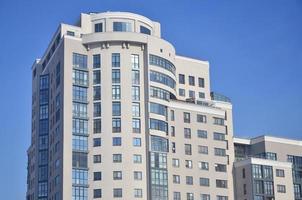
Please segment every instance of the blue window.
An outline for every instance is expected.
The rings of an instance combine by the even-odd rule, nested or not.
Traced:
[[[121,146],[122,140],[121,142],[121,137],[113,137],[113,144],[111,145],[116,146]]]
[[[101,133],[102,124],[101,123],[101,119],[94,119],[93,124],[94,122],[93,127],[93,133]]]
[[[61,71],[60,67],[61,69],[60,65],[60,61],[56,66],[56,87],[58,87],[60,83],[60,69]]]
[[[88,72],[84,71],[77,70],[73,70],[73,84],[83,85],[84,86],[88,86]]]
[[[113,118],[112,121],[112,132],[115,132],[113,133],[117,132],[121,132],[121,119],[119,118]]]
[[[46,120],[40,120],[39,123],[39,135],[47,135],[49,131],[49,122],[46,118]]]
[[[80,54],[76,53],[73,53],[73,67],[78,68],[87,69],[87,56],[85,55]]]
[[[121,114],[121,103],[119,102],[112,102],[112,116],[120,116]]]
[[[93,73],[93,84],[100,84],[101,82],[101,71],[99,70],[94,70]]]
[[[73,128],[72,133],[75,134],[80,134],[87,135],[88,133],[88,121],[83,119],[73,119]]]
[[[94,147],[98,147],[101,146],[101,138],[94,138],[93,141],[93,145]]]
[[[104,24],[100,23],[96,23],[98,24],[95,24],[95,32],[103,32],[103,26],[102,25]]]
[[[73,169],[72,172],[72,179],[73,183],[72,181],[73,184],[86,185],[88,184],[88,172],[87,170],[77,169]]]
[[[120,67],[120,54],[118,53],[112,53],[112,67]]]
[[[72,189],[72,200],[88,200],[88,189],[87,187],[73,186]]]
[[[131,23],[127,22],[113,22],[113,31],[120,32],[130,32],[132,31],[132,27]]]
[[[150,54],[149,58],[150,62],[150,65],[154,65],[160,67],[169,71],[173,73],[174,74],[175,74],[175,70],[176,70],[175,66],[169,61],[168,60],[155,55]]]
[[[94,105],[93,116],[96,117],[100,117],[101,115],[101,103],[99,102],[92,104]]]
[[[144,34],[151,35],[151,32],[149,28],[148,30],[148,28],[144,26],[140,26],[140,32]]]
[[[88,149],[88,141],[87,137],[83,136],[79,136],[73,135],[72,146],[73,144],[73,150],[78,151],[87,151]]]
[[[40,106],[40,120],[47,119],[48,119],[48,105],[44,105]]]
[[[120,70],[118,69],[113,69],[112,72],[112,83],[120,83]]]
[[[150,96],[155,98],[162,99],[168,101],[170,98],[170,93],[167,91],[160,88],[154,87],[151,86],[150,89]]]
[[[46,182],[40,182],[38,185],[38,197],[47,197],[48,193],[48,183]]]
[[[87,102],[87,88],[85,87],[73,86],[73,100],[76,101]]]
[[[96,54],[94,55],[93,56],[93,68],[100,68],[101,66],[101,58],[100,54]]]
[[[102,189],[94,189],[93,192],[93,198],[101,198],[102,196]]]
[[[141,138],[133,138],[133,146],[138,147],[142,146],[141,145]]]
[[[88,163],[87,153],[79,152],[73,152],[72,155],[72,166],[78,168],[87,168],[88,166],[87,162]]]
[[[150,112],[153,113],[165,116],[166,118],[167,116],[167,107],[163,105],[155,103],[150,102]]]
[[[93,100],[101,100],[101,87],[99,86],[94,86],[93,89]]]
[[[44,89],[48,89],[49,85],[49,76],[48,75],[44,75],[40,77],[40,90]]]
[[[150,79],[151,81],[160,83],[166,85],[171,88],[174,89],[175,89],[175,81],[170,77],[169,76],[159,72],[151,71],[150,72]]]
[[[40,93],[40,103],[39,101],[40,105],[44,104],[48,104],[49,96],[48,90],[41,90]]]
[[[150,129],[152,129],[166,132],[167,134],[168,132],[168,125],[165,121],[154,119],[151,118],[150,121]]]
[[[168,140],[162,137],[156,136],[151,136],[151,150],[153,151],[164,152],[168,152]]]
[[[87,104],[81,103],[79,103],[73,102],[73,115],[74,117],[87,118]]]

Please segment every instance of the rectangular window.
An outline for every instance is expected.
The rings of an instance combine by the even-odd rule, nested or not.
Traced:
[[[206,115],[197,114],[197,122],[202,123],[206,123],[207,121]]]
[[[122,161],[122,154],[113,154],[113,163],[121,163]]]
[[[88,72],[79,70],[73,70],[73,75],[72,73],[73,79],[73,84],[81,85],[84,86],[88,86],[89,81],[88,80]]]
[[[94,86],[93,89],[93,100],[101,100],[101,87],[99,86]]]
[[[208,148],[209,147],[205,146],[198,145],[198,153],[201,154],[208,154]]]
[[[179,96],[183,96],[184,98],[185,94],[185,90],[180,88],[179,89]]]
[[[93,68],[95,69],[96,68],[100,68],[101,66],[101,58],[100,54],[96,54],[94,55],[93,56]]]
[[[173,183],[178,184],[180,184],[180,176],[178,175],[173,175]]]
[[[121,142],[121,137],[114,137],[112,138],[113,144],[111,145],[116,146],[121,146],[122,140]]]
[[[189,90],[189,98],[195,99],[195,91]]]
[[[204,87],[205,84],[204,83],[204,78],[198,78],[198,83],[199,87],[205,88]]]
[[[192,160],[185,160],[185,167],[191,169],[193,168],[193,164]]]
[[[120,67],[120,54],[118,53],[112,53],[112,67]]]
[[[88,159],[87,157],[87,153],[77,152],[73,152],[72,155],[73,160],[72,163],[73,167],[80,168],[86,168],[88,167],[87,162],[88,162],[87,159]]]
[[[116,84],[120,83],[120,70],[118,69],[112,69],[112,83],[116,83]]]
[[[133,69],[139,69],[139,55],[132,54],[131,57],[132,70]]]
[[[175,137],[175,127],[173,126],[170,127],[170,132],[172,137]]]
[[[198,138],[207,138],[207,131],[205,130],[197,130],[197,134]]]
[[[188,155],[192,155],[192,149],[191,144],[185,144],[185,154]]]
[[[138,103],[132,103],[132,117],[140,117],[140,104]]]
[[[87,102],[87,89],[86,87],[74,86],[73,87],[73,101],[76,101]]]
[[[113,171],[113,180],[122,180],[122,171]]]
[[[219,188],[227,188],[227,180],[221,180],[217,179],[216,182],[216,187]]]
[[[121,103],[119,102],[112,102],[112,116],[120,116],[121,114]]]
[[[193,185],[193,177],[191,176],[186,176],[186,184],[189,185]]]
[[[72,149],[76,151],[88,151],[88,138],[85,136],[81,136],[73,135],[72,138]]]
[[[189,139],[191,138],[191,129],[189,128],[184,128],[184,138]]]
[[[277,192],[282,193],[286,193],[286,186],[284,185],[277,185]]]
[[[199,94],[199,98],[204,99],[205,98],[205,94],[206,93],[202,92],[197,93]]]
[[[208,194],[201,194],[201,200],[210,200],[210,195]]]
[[[88,188],[80,186],[73,186],[72,189],[72,199],[88,199]]]
[[[132,86],[132,100],[135,101],[139,101],[140,99],[140,95],[139,86]]]
[[[101,159],[102,161],[101,156],[102,155],[94,155],[93,158],[93,162],[96,163],[101,163]]]
[[[100,23],[96,23],[94,26],[95,28],[95,32],[103,32],[103,26],[102,25],[104,24]]]
[[[253,178],[258,179],[262,179],[262,169],[261,165],[254,165],[253,164],[252,169]]]
[[[142,180],[142,172],[140,171],[134,171],[134,180]]]
[[[112,121],[112,131],[113,133],[120,132],[121,132],[121,119],[119,118],[113,118]]]
[[[269,195],[273,195],[274,193],[274,186],[272,181],[265,181],[263,182],[264,188],[264,194]]]
[[[226,150],[221,148],[214,148],[215,155],[218,156],[226,156]]]
[[[101,103],[99,102],[95,103],[92,105],[94,106],[93,115],[95,117],[101,117]]]
[[[102,180],[102,172],[94,172],[94,181],[97,181]]]
[[[215,131],[213,135],[214,139],[215,140],[225,141],[225,134],[216,132]]]
[[[194,86],[195,86],[195,77],[193,76],[189,76],[189,85]]]
[[[93,84],[95,84],[96,85],[101,83],[101,71],[99,70],[94,70],[93,73]]]
[[[101,146],[101,138],[93,138],[93,147],[97,147]]]
[[[71,36],[75,36],[75,33],[72,31],[67,31],[67,35]]]
[[[147,35],[151,35],[151,30],[144,26],[140,26],[140,33],[147,34]]]
[[[204,170],[208,171],[209,169],[209,163],[208,162],[204,162],[200,161],[199,163],[198,161],[198,166],[200,170]]]
[[[94,189],[93,192],[93,197],[96,198],[101,198],[102,196],[102,190],[100,189]]]
[[[102,127],[101,123],[101,119],[94,119],[93,122],[93,133],[101,133],[101,129]]]
[[[194,200],[194,193],[187,193],[187,194],[186,197],[187,195],[187,200]]]
[[[216,162],[215,167],[215,171],[218,172],[226,172],[227,170],[227,168],[225,164],[217,164]]]
[[[121,94],[121,90],[120,85],[113,85],[112,88],[112,99],[115,100],[120,100]]]
[[[73,67],[78,68],[87,69],[87,55],[77,54],[79,53],[73,53]]]
[[[200,178],[199,180],[200,182],[200,186],[207,186],[207,188],[210,184],[209,178]]]
[[[137,198],[142,198],[143,196],[143,194],[142,189],[135,188],[134,191],[134,197]]]
[[[173,200],[181,200],[181,193],[179,192],[173,192]]]
[[[179,159],[177,159],[173,158],[172,161],[172,166],[178,168],[180,166]]]
[[[75,134],[80,134],[87,135],[88,133],[88,121],[83,119],[73,119],[73,124],[72,133]]]
[[[137,70],[132,70],[132,84],[135,85],[139,85],[140,83],[140,72]]]
[[[132,30],[132,24],[128,22],[113,22],[113,31],[116,32],[131,32]]]
[[[79,103],[73,102],[73,117],[87,118],[88,113],[87,112],[87,104],[81,103]]]
[[[219,125],[223,126],[224,124],[224,120],[225,119],[221,118],[214,117],[213,120],[214,118],[214,123],[215,125]]]
[[[132,132],[135,133],[140,133],[141,131],[140,119],[132,119]]]
[[[72,183],[75,184],[87,185],[88,183],[88,172],[87,170],[77,169],[72,169]]]
[[[217,196],[217,200],[228,200],[228,197],[227,196],[223,196],[217,195],[216,198]],[[255,200],[256,200],[256,199],[255,198]]]
[[[113,197],[116,198],[122,198],[122,188],[114,188],[113,191]]]
[[[190,113],[186,112],[183,113],[183,118],[185,123],[190,123]]]
[[[185,75],[183,74],[179,74],[179,84],[185,84]]]
[[[136,147],[140,147],[141,145],[141,138],[133,138],[133,146]]]
[[[285,173],[283,169],[276,169],[276,176],[279,177],[285,177]]]
[[[142,156],[138,154],[134,154],[133,157],[133,163],[142,163]]]

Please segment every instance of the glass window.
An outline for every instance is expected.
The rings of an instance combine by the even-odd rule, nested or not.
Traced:
[[[214,148],[215,155],[218,156],[226,156],[226,150],[221,148]]]
[[[225,164],[217,164],[216,162],[215,167],[215,171],[220,172],[226,172],[227,170],[227,168]]]
[[[78,169],[72,169],[72,184],[76,184],[87,185],[88,183],[88,170]]]
[[[74,152],[72,153],[73,161],[73,167],[80,168],[87,168],[88,164],[87,166],[87,153],[79,152]]]
[[[142,163],[142,156],[138,154],[134,154],[133,157],[133,163]]]
[[[115,100],[119,100],[121,96],[121,90],[120,85],[112,85],[112,99]]]
[[[283,169],[276,169],[276,176],[279,177],[285,177],[285,173]]]
[[[172,137],[175,137],[175,127],[173,126],[170,127],[170,132]]]
[[[151,30],[144,26],[140,26],[140,33],[147,34],[147,35],[151,35]]]
[[[168,124],[164,121],[150,118],[150,129],[152,129],[162,131],[166,133],[168,133]]]
[[[209,147],[205,146],[198,145],[198,153],[203,154],[208,154],[208,148]]]
[[[197,130],[197,134],[198,138],[207,138],[207,131],[205,130]]]
[[[172,165],[173,167],[177,167],[178,168],[180,166],[179,159],[177,159],[173,158],[172,161]]]
[[[48,119],[48,105],[44,105],[40,106],[40,120],[47,119]]]
[[[271,179],[272,181],[273,177],[273,170],[271,166],[264,166],[266,165],[262,166],[263,172],[263,178],[267,179]]]
[[[208,162],[204,162],[200,161],[199,163],[198,161],[198,166],[200,170],[207,170],[208,172],[209,168],[209,163]]]
[[[214,135],[214,140],[226,141],[225,140],[225,134],[216,132],[214,132],[213,137]]]
[[[79,53],[73,53],[73,67],[78,68],[88,69],[87,68],[87,55],[77,54]]]
[[[228,197],[227,196],[223,196],[217,195],[216,198],[217,196],[217,200],[228,200]]]
[[[173,183],[178,184],[180,184],[180,176],[178,175],[173,175]]]
[[[169,61],[168,60],[158,56],[150,54],[149,59],[149,63],[150,65],[154,65],[160,67],[169,71],[175,75],[175,66]]]
[[[128,22],[113,22],[113,31],[118,32],[131,32],[132,30],[132,24]]]
[[[224,119],[222,118],[221,118],[214,117],[214,124],[217,125],[222,125],[223,127],[224,123]]]
[[[139,69],[139,55],[133,54],[132,53],[131,58],[132,69]]]
[[[166,118],[167,116],[167,107],[161,104],[150,102],[150,112],[153,113],[165,116]]]
[[[179,192],[173,192],[173,200],[181,200],[181,193]]]
[[[189,85],[194,86],[195,86],[195,77],[193,76],[189,76]]]
[[[100,68],[101,66],[101,58],[100,54],[96,54],[94,55],[93,56],[93,68]]]
[[[264,194],[269,195],[273,195],[274,193],[274,189],[273,182],[271,181],[265,181],[263,182],[264,186]]]
[[[183,118],[185,123],[190,123],[190,113],[186,112],[183,113]]]
[[[187,193],[187,200],[194,200],[194,193]]]
[[[143,196],[143,194],[142,189],[135,188],[134,191],[134,197],[137,198],[142,198]]]
[[[197,122],[202,123],[206,123],[207,122],[207,118],[206,115],[197,114]]]
[[[73,135],[72,138],[73,138],[72,141],[73,150],[78,151],[88,151],[88,140],[86,136],[79,136]]]
[[[184,128],[184,138],[189,139],[191,139],[191,129],[189,128]]]
[[[94,172],[94,181],[97,181],[102,180],[102,172]]]
[[[100,84],[101,82],[101,71],[100,70],[96,70],[94,71],[93,72],[93,84]]]
[[[122,171],[113,171],[113,180],[122,180]]]
[[[140,147],[141,145],[141,138],[133,138],[133,146],[136,147]]]
[[[165,85],[173,89],[175,89],[175,81],[169,76],[159,72],[154,71],[150,71],[150,81],[160,83]]]
[[[120,116],[121,114],[121,103],[119,102],[112,102],[112,116]]]
[[[140,104],[138,103],[132,103],[132,116],[135,117],[140,117]]]
[[[186,176],[186,184],[189,185],[193,185],[193,177],[191,176]]]
[[[118,53],[112,53],[112,67],[120,67],[120,54]]]
[[[132,119],[132,129],[133,133],[140,133],[141,131],[140,119]]]
[[[122,143],[121,138],[121,137],[113,137],[113,146],[121,146],[121,141]]]
[[[210,195],[208,194],[201,194],[201,200],[210,200]]]
[[[151,150],[153,151],[164,152],[168,152],[168,140],[162,137],[156,136],[151,136]]]
[[[191,169],[193,168],[193,164],[192,160],[185,160],[185,167]]]
[[[121,163],[122,161],[122,154],[113,154],[113,163]]]
[[[88,121],[83,119],[73,119],[73,126],[72,133],[75,134],[80,134],[87,135],[88,133]]]
[[[120,70],[118,69],[112,69],[112,83],[120,83]]]
[[[93,89],[93,100],[101,100],[101,87],[99,86],[94,86]]]
[[[210,184],[209,178],[201,178],[199,179],[200,185],[201,186],[209,186]]]
[[[134,171],[134,180],[142,180],[142,172],[140,171]]]
[[[76,101],[87,102],[87,89],[86,87],[74,86],[73,87],[73,100]]]
[[[73,70],[73,84],[81,85],[86,86],[88,86],[88,72],[79,70]]]
[[[93,158],[93,162],[96,163],[101,163],[101,159],[102,161],[101,156],[102,155],[94,155]]]
[[[204,78],[198,78],[198,83],[199,87],[205,88],[204,87]]]
[[[192,155],[192,149],[191,144],[185,144],[185,154],[188,155]]]
[[[95,32],[103,32],[103,28],[102,23],[96,23],[95,26]]]
[[[140,95],[139,86],[132,86],[132,100],[135,101],[139,101],[140,99]]]
[[[262,166],[260,165],[254,165],[253,164],[252,169],[253,178],[260,179],[262,178]]]
[[[193,98],[194,100],[195,96],[195,91],[189,90],[189,98]]]
[[[221,188],[227,188],[227,180],[221,180],[217,179],[216,182],[216,187]]]
[[[93,122],[93,133],[101,133],[102,126],[101,123],[101,119],[94,119]]]
[[[121,119],[119,118],[113,118],[112,121],[112,132],[115,132],[113,133],[117,132],[121,132]]]
[[[93,116],[96,117],[101,117],[101,103],[99,102],[97,102],[92,105],[94,105]]]
[[[199,98],[200,98],[204,99],[205,97],[205,93],[201,92],[199,92]]]
[[[93,192],[93,197],[96,198],[101,198],[102,196],[102,189],[94,189]]]
[[[183,74],[179,74],[179,84],[185,84],[185,75]]]
[[[93,145],[94,147],[98,147],[101,146],[101,138],[93,138]]]
[[[286,186],[284,185],[277,185],[277,192],[282,193],[286,193]]]
[[[87,118],[87,104],[81,103],[73,102],[73,117]]]
[[[40,182],[38,185],[38,197],[47,197],[48,191],[48,183],[46,182]]]
[[[113,197],[118,198],[122,198],[122,188],[114,188],[113,191]]]
[[[160,88],[150,86],[150,96],[155,98],[162,99],[168,101],[169,101],[170,97],[170,93],[167,91]]]
[[[132,84],[137,85],[141,84],[140,83],[140,72],[137,70],[132,70]]]
[[[72,199],[77,200],[82,200],[86,199],[84,200],[88,199],[88,189],[87,187],[77,186],[72,186]]]

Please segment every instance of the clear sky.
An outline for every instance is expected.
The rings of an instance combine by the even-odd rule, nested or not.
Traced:
[[[0,30],[0,65],[1,69],[0,78],[1,87],[0,110],[0,132],[1,136],[0,145],[1,158],[0,167],[0,187],[1,199],[10,200],[20,200],[25,198],[26,184],[26,151],[30,143],[31,115],[31,66],[34,60],[42,55],[58,25],[61,22],[72,24],[76,22],[81,12],[126,11],[141,14],[161,23],[162,27],[162,37],[174,45],[178,54],[209,61],[210,65],[212,90],[224,94],[232,99],[234,112],[234,133],[238,136],[254,136],[265,133],[278,136],[302,139],[302,0],[192,0],[188,1],[182,0],[154,0],[150,1],[136,0],[72,0],[68,1],[58,0],[45,1],[37,0],[0,0],[0,17],[1,21]]]

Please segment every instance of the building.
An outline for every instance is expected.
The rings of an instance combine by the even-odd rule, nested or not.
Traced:
[[[302,198],[301,188],[302,184],[302,141],[281,138],[268,136],[261,136],[256,138],[248,139],[234,138],[235,159],[234,168],[235,196],[237,200],[301,200]]]
[[[97,13],[81,14],[79,22],[75,25],[60,24],[42,58],[35,61],[32,67],[32,123],[31,144],[28,150],[28,179],[27,200],[56,200],[117,199],[184,200],[203,199],[230,200],[234,199],[232,168],[234,159],[232,116],[232,106],[229,99],[210,90],[209,62],[177,55],[172,44],[161,38],[160,24],[137,14],[122,12]]]

